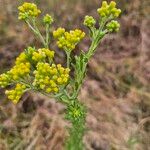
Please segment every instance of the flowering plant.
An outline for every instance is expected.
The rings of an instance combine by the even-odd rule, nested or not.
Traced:
[[[66,142],[66,149],[71,150],[82,150],[84,147],[82,140],[84,134],[85,128],[86,109],[84,105],[78,100],[78,96],[84,79],[86,74],[86,70],[88,62],[93,55],[100,42],[103,37],[109,33],[119,31],[120,24],[115,20],[121,12],[121,10],[116,8],[116,3],[113,1],[108,4],[105,0],[102,3],[102,7],[97,10],[99,17],[98,23],[100,27],[96,28],[96,20],[91,16],[85,16],[84,25],[89,29],[89,33],[91,40],[91,44],[87,52],[81,51],[80,55],[74,56],[75,62],[73,63],[71,55],[77,44],[85,37],[85,33],[78,29],[67,31],[63,28],[59,28],[53,32],[54,39],[56,39],[58,47],[64,51],[67,58],[65,68],[60,64],[56,64],[54,61],[55,52],[49,48],[50,42],[50,27],[53,22],[53,18],[47,13],[43,18],[43,24],[46,30],[46,34],[44,37],[37,26],[38,17],[41,12],[35,4],[26,2],[21,6],[18,7],[19,13],[18,19],[23,20],[40,40],[43,46],[42,48],[28,47],[18,56],[13,67],[8,71],[0,75],[0,85],[2,88],[9,87],[13,88],[5,92],[9,99],[15,104],[17,104],[24,93],[30,90],[41,93],[49,97],[53,97],[66,106],[66,112],[65,117],[72,123],[72,127],[69,130],[69,136]],[[72,77],[69,72],[72,71],[74,75]]]

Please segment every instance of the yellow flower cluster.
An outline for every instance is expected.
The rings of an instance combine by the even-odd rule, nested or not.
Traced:
[[[113,20],[106,25],[108,31],[111,32],[118,32],[120,27],[120,23],[119,25],[118,21]]]
[[[26,63],[20,63],[19,65],[19,63],[13,67],[10,71],[10,74],[13,80],[17,80],[21,78],[23,78],[29,75],[30,71],[30,63],[28,62],[24,62]]]
[[[61,28],[59,28],[55,31],[53,31],[53,34],[54,38],[58,39],[59,38],[63,36],[65,32],[65,29],[60,27]]]
[[[24,52],[20,54],[17,58],[15,63],[17,64],[15,65],[20,65],[20,63],[24,63],[29,62],[28,58],[30,58],[30,60],[32,60],[36,62],[42,61],[46,61],[46,58],[50,59],[51,61],[54,57],[54,51],[44,48],[41,48],[37,50],[33,49],[35,48],[30,47],[28,48],[26,53]]]
[[[29,47],[29,48],[24,51],[26,52],[21,53],[17,58],[15,62],[15,66],[9,71],[6,73],[0,75],[0,86],[4,88],[5,87],[11,84],[16,84],[17,82],[16,88],[12,90],[6,91],[6,95],[7,94],[9,99],[16,103],[18,102],[21,96],[27,88],[27,86],[25,86],[21,83],[27,78],[24,77],[29,77],[33,72],[33,78],[32,83],[34,87],[45,92],[50,93],[56,93],[58,92],[61,85],[66,85],[69,79],[69,75],[70,69],[68,68],[63,68],[59,63],[58,65],[52,64],[52,65],[45,62],[49,61],[53,62],[54,61],[50,61],[54,58],[54,51],[48,50],[50,49],[42,48],[37,50],[31,47]],[[34,70],[30,69],[32,64]]]
[[[33,87],[34,86],[40,89],[46,91],[44,92],[50,93],[52,92],[57,93],[59,91],[59,87],[62,85],[64,85],[68,82],[69,78],[69,74],[70,70],[69,68],[63,68],[59,63],[58,65],[52,64],[51,66],[47,63],[39,62],[37,65],[37,69],[34,71],[35,79],[33,83]]]
[[[41,12],[34,3],[32,3],[24,2],[23,5],[18,7],[19,13],[19,17],[17,17],[21,20],[25,20],[30,18],[31,17],[37,17]]]
[[[120,15],[121,11],[121,10],[116,8],[116,2],[112,1],[111,1],[109,5],[106,1],[103,1],[102,3],[102,7],[97,10],[100,16],[103,17],[109,17],[113,18],[111,19],[116,18]]]
[[[40,49],[37,50],[39,51],[34,51],[32,54],[32,60],[36,61],[37,62],[45,60],[46,58],[47,56],[47,58],[52,60],[54,57],[54,51],[48,50],[50,49],[42,48]]]
[[[15,88],[16,89],[10,90],[6,90],[5,94],[9,97],[7,98],[13,101],[12,102],[16,104],[16,102],[17,104],[19,100],[23,94],[26,90],[26,86],[22,84],[17,84]]]
[[[25,53],[23,51],[16,59],[15,63],[16,65],[20,65],[22,63],[26,63],[27,61],[27,57]]]
[[[90,28],[94,26],[96,24],[96,20],[91,16],[85,16],[84,23],[84,25]]]
[[[11,82],[11,80],[10,73],[8,72],[6,73],[4,73],[0,75],[0,87],[4,88],[4,87],[8,86]]]
[[[30,63],[27,61],[25,53],[21,53],[17,58],[15,64],[15,65],[11,70],[6,73],[0,75],[0,85],[1,87],[5,87],[12,83],[12,81],[15,82],[13,81],[18,81],[18,80],[27,76],[30,74]]]
[[[41,61],[46,62],[46,57],[48,60],[52,60],[54,57],[54,51],[48,50],[50,49],[42,48],[37,50],[37,51],[32,48],[29,47],[27,53],[24,52],[20,54],[17,58],[15,62],[15,66],[9,71],[6,73],[0,75],[0,85],[1,87],[5,87],[9,85],[10,83],[11,85],[11,81],[17,81],[21,79],[22,79],[30,74],[31,70],[31,65],[28,59],[28,54],[30,58],[31,56],[31,60],[37,63],[37,62]]]
[[[43,19],[43,22],[46,24],[52,24],[54,20],[53,19],[49,14],[46,14]]]
[[[21,53],[17,58],[15,64],[15,65],[11,70],[6,73],[0,75],[0,87],[5,87],[11,84],[15,84],[13,83],[20,81],[18,80],[22,79],[30,74],[30,63],[27,61],[25,53]],[[8,91],[7,89],[6,94],[7,95],[9,96],[7,97],[15,103],[17,103],[19,100],[21,96],[26,88],[25,85],[17,84],[15,89]]]
[[[54,38],[58,39],[57,44],[59,48],[61,48],[66,51],[71,51],[76,48],[74,47],[84,38],[85,34],[85,33],[80,30],[76,29],[77,30],[71,30],[70,32],[66,32],[64,28],[58,28],[57,30],[53,32],[53,34]]]

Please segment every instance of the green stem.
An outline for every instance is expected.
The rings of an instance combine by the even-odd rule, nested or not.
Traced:
[[[27,24],[32,31],[36,34],[37,34],[37,32],[29,22],[30,21],[26,21]]]
[[[85,60],[85,59],[89,60],[92,55],[93,55],[93,51],[96,49],[95,42],[94,40],[91,44],[91,45],[87,54],[86,55],[86,56],[83,61],[82,63],[83,63],[82,69],[81,67],[79,73],[78,70],[77,72],[78,68],[75,68],[76,74],[76,79],[78,84],[73,86],[76,86],[74,87],[74,91],[72,97],[73,98],[77,98],[77,97],[79,93],[84,79],[86,71],[88,61]]]
[[[46,47],[46,43],[43,37],[38,28],[36,24],[36,20],[34,19],[32,20],[33,24],[34,27],[37,32],[37,34],[39,37],[44,46],[45,47]]]
[[[67,111],[66,114],[67,120],[69,120],[71,122],[72,126],[73,127],[69,128],[69,136],[66,141],[65,148],[65,150],[82,150],[84,149],[83,138],[85,130],[85,125],[86,111],[84,106],[80,103],[78,99],[74,99],[73,101],[72,99],[71,105],[70,103],[67,107]]]
[[[50,25],[48,24],[46,24],[46,48],[49,48],[49,44],[50,38],[49,37],[50,29]]]
[[[37,35],[44,46],[45,47],[46,47],[46,43],[38,28],[36,25],[35,18],[33,21],[32,19],[33,27],[28,20],[27,22],[26,20],[26,22],[29,27],[33,32],[36,36]]]
[[[85,56],[82,61],[82,69],[81,67],[79,73],[77,70],[76,75],[76,80],[78,81],[78,85],[75,85],[74,91],[72,97],[73,98],[77,98],[78,95],[80,91],[82,84],[84,80],[87,66],[89,60],[93,55],[94,54],[96,49],[98,46],[100,42],[100,41],[105,34],[105,33],[102,32],[102,30],[98,30],[98,31],[92,42],[90,47],[87,53],[86,55],[85,53]],[[75,69],[78,70],[78,68]]]
[[[70,59],[71,52],[70,51],[66,51],[67,59],[67,68],[70,68],[70,63],[71,57]]]

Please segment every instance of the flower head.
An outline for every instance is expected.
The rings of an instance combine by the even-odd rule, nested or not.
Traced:
[[[119,31],[120,25],[118,22],[118,21],[113,20],[106,25],[108,31],[111,32],[115,32]]]
[[[96,24],[96,20],[91,16],[85,16],[84,23],[84,25],[90,28],[94,26]]]
[[[11,82],[11,76],[9,72],[5,73],[4,73],[0,75],[0,87],[4,88],[4,87],[8,86]]]
[[[111,3],[109,4],[105,1],[102,2],[102,7],[97,10],[98,14],[103,18],[103,17],[107,17],[107,18],[111,17],[111,19],[117,18],[119,16],[121,12],[121,10],[116,8],[116,3],[113,1],[109,2]]]
[[[55,31],[53,31],[53,34],[54,38],[58,39],[59,38],[63,36],[65,32],[65,29],[60,27],[61,28],[59,28]]]
[[[65,32],[65,29],[61,28],[58,28],[57,30],[53,32],[53,34],[54,38],[58,39],[57,44],[59,48],[61,48],[66,51],[71,51],[76,48],[74,47],[84,38],[85,34],[85,33],[80,30],[76,29],[77,30],[72,30],[69,32]]]
[[[13,80],[20,80],[18,79],[23,78],[29,75],[30,73],[30,63],[28,62],[24,63],[21,63],[16,65],[10,70],[10,74]]]
[[[40,48],[42,49],[38,49],[38,50],[33,52],[32,55],[32,60],[36,62],[42,61],[46,61],[46,57],[47,58],[52,60],[54,57],[54,51],[44,48]]]
[[[31,17],[37,17],[41,12],[34,3],[32,3],[24,2],[23,5],[18,7],[19,13],[19,19],[22,20],[26,20],[30,18]]]
[[[27,59],[26,55],[24,52],[20,54],[16,59],[15,64],[10,71],[7,71],[7,72],[0,75],[0,85],[1,87],[5,87],[11,84],[15,81],[15,82],[19,81],[19,80],[24,78],[28,76],[29,75],[31,70],[30,69],[31,66]]]
[[[25,53],[23,51],[16,59],[15,63],[16,65],[20,65],[22,63],[26,63],[27,61],[27,57]]]
[[[46,14],[43,19],[43,22],[46,24],[52,24],[54,20],[53,19],[49,14]]]
[[[50,65],[47,63],[40,62],[37,64],[37,68],[34,72],[35,78],[33,84],[33,86],[37,87],[39,89],[43,90],[48,93],[56,93],[58,92],[61,85],[65,85],[68,82],[69,78],[69,74],[70,70],[67,68],[63,68],[60,64],[56,65],[54,64]]]
[[[20,84],[18,83],[15,88],[16,89],[10,90],[6,90],[5,93],[8,97],[8,99],[13,100],[11,101],[15,104],[18,103],[19,100],[23,94],[26,90],[26,86],[22,84]]]

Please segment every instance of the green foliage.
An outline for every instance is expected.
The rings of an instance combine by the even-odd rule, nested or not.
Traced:
[[[53,37],[57,40],[57,44],[59,48],[63,49],[67,57],[66,64],[68,65],[64,66],[54,63],[54,56],[55,52],[50,49],[50,29],[53,19],[50,15],[46,14],[43,18],[43,24],[45,28],[46,34],[42,35],[37,25],[38,17],[41,12],[34,3],[25,3],[21,6],[18,7],[19,13],[19,19],[24,21],[33,32],[37,36],[41,42],[43,46],[42,48],[35,48],[29,47],[22,53],[17,57],[14,67],[4,74],[0,75],[0,86],[3,88],[11,85],[12,89],[5,91],[9,99],[16,104],[18,103],[21,97],[26,91],[31,90],[41,93],[49,97],[54,97],[60,102],[66,105],[67,108],[66,113],[66,119],[72,123],[72,126],[69,130],[69,136],[66,142],[66,150],[83,150],[84,148],[82,139],[84,135],[85,127],[86,110],[84,106],[78,101],[78,97],[84,78],[85,78],[87,65],[90,59],[94,54],[102,38],[109,33],[118,31],[120,26],[118,22],[114,20],[118,17],[121,11],[116,8],[116,3],[112,2],[108,5],[106,1],[104,1],[101,8],[98,9],[98,13],[100,17],[98,21],[99,27],[97,28],[95,27],[96,21],[92,16],[86,16],[84,21],[84,25],[88,27],[91,39],[91,44],[87,52],[81,51],[80,56],[74,56],[75,63],[74,64],[71,58],[72,52],[76,47],[77,44],[84,38],[85,34],[84,32],[78,29],[72,30],[68,32],[63,28],[59,28],[53,32]],[[69,72],[72,71],[74,75],[72,77]]]
[[[72,100],[74,101],[70,101],[70,103],[67,108],[66,117],[66,119],[70,120],[73,124],[76,124],[78,122],[82,122],[85,118],[85,111],[86,113],[85,108],[82,104],[80,104],[78,100]]]
[[[85,129],[85,120],[81,120],[83,121],[76,121],[73,125],[72,123],[72,128],[69,129],[69,136],[67,140],[66,139],[66,143],[65,148],[68,150],[83,150],[84,148],[83,140],[82,140],[84,135]]]
[[[72,124],[72,128],[69,128],[69,136],[67,140],[66,141],[66,145],[65,145],[67,150],[74,150],[79,149],[77,150],[82,150],[84,149],[84,145],[82,139],[84,135],[85,129],[85,124],[86,110],[84,106],[76,99],[71,102],[70,103],[67,108],[66,116],[66,120],[67,118]]]
[[[136,149],[136,145],[139,143],[139,139],[138,135],[135,136],[131,135],[128,140],[127,143],[129,149],[131,150],[135,150]]]

